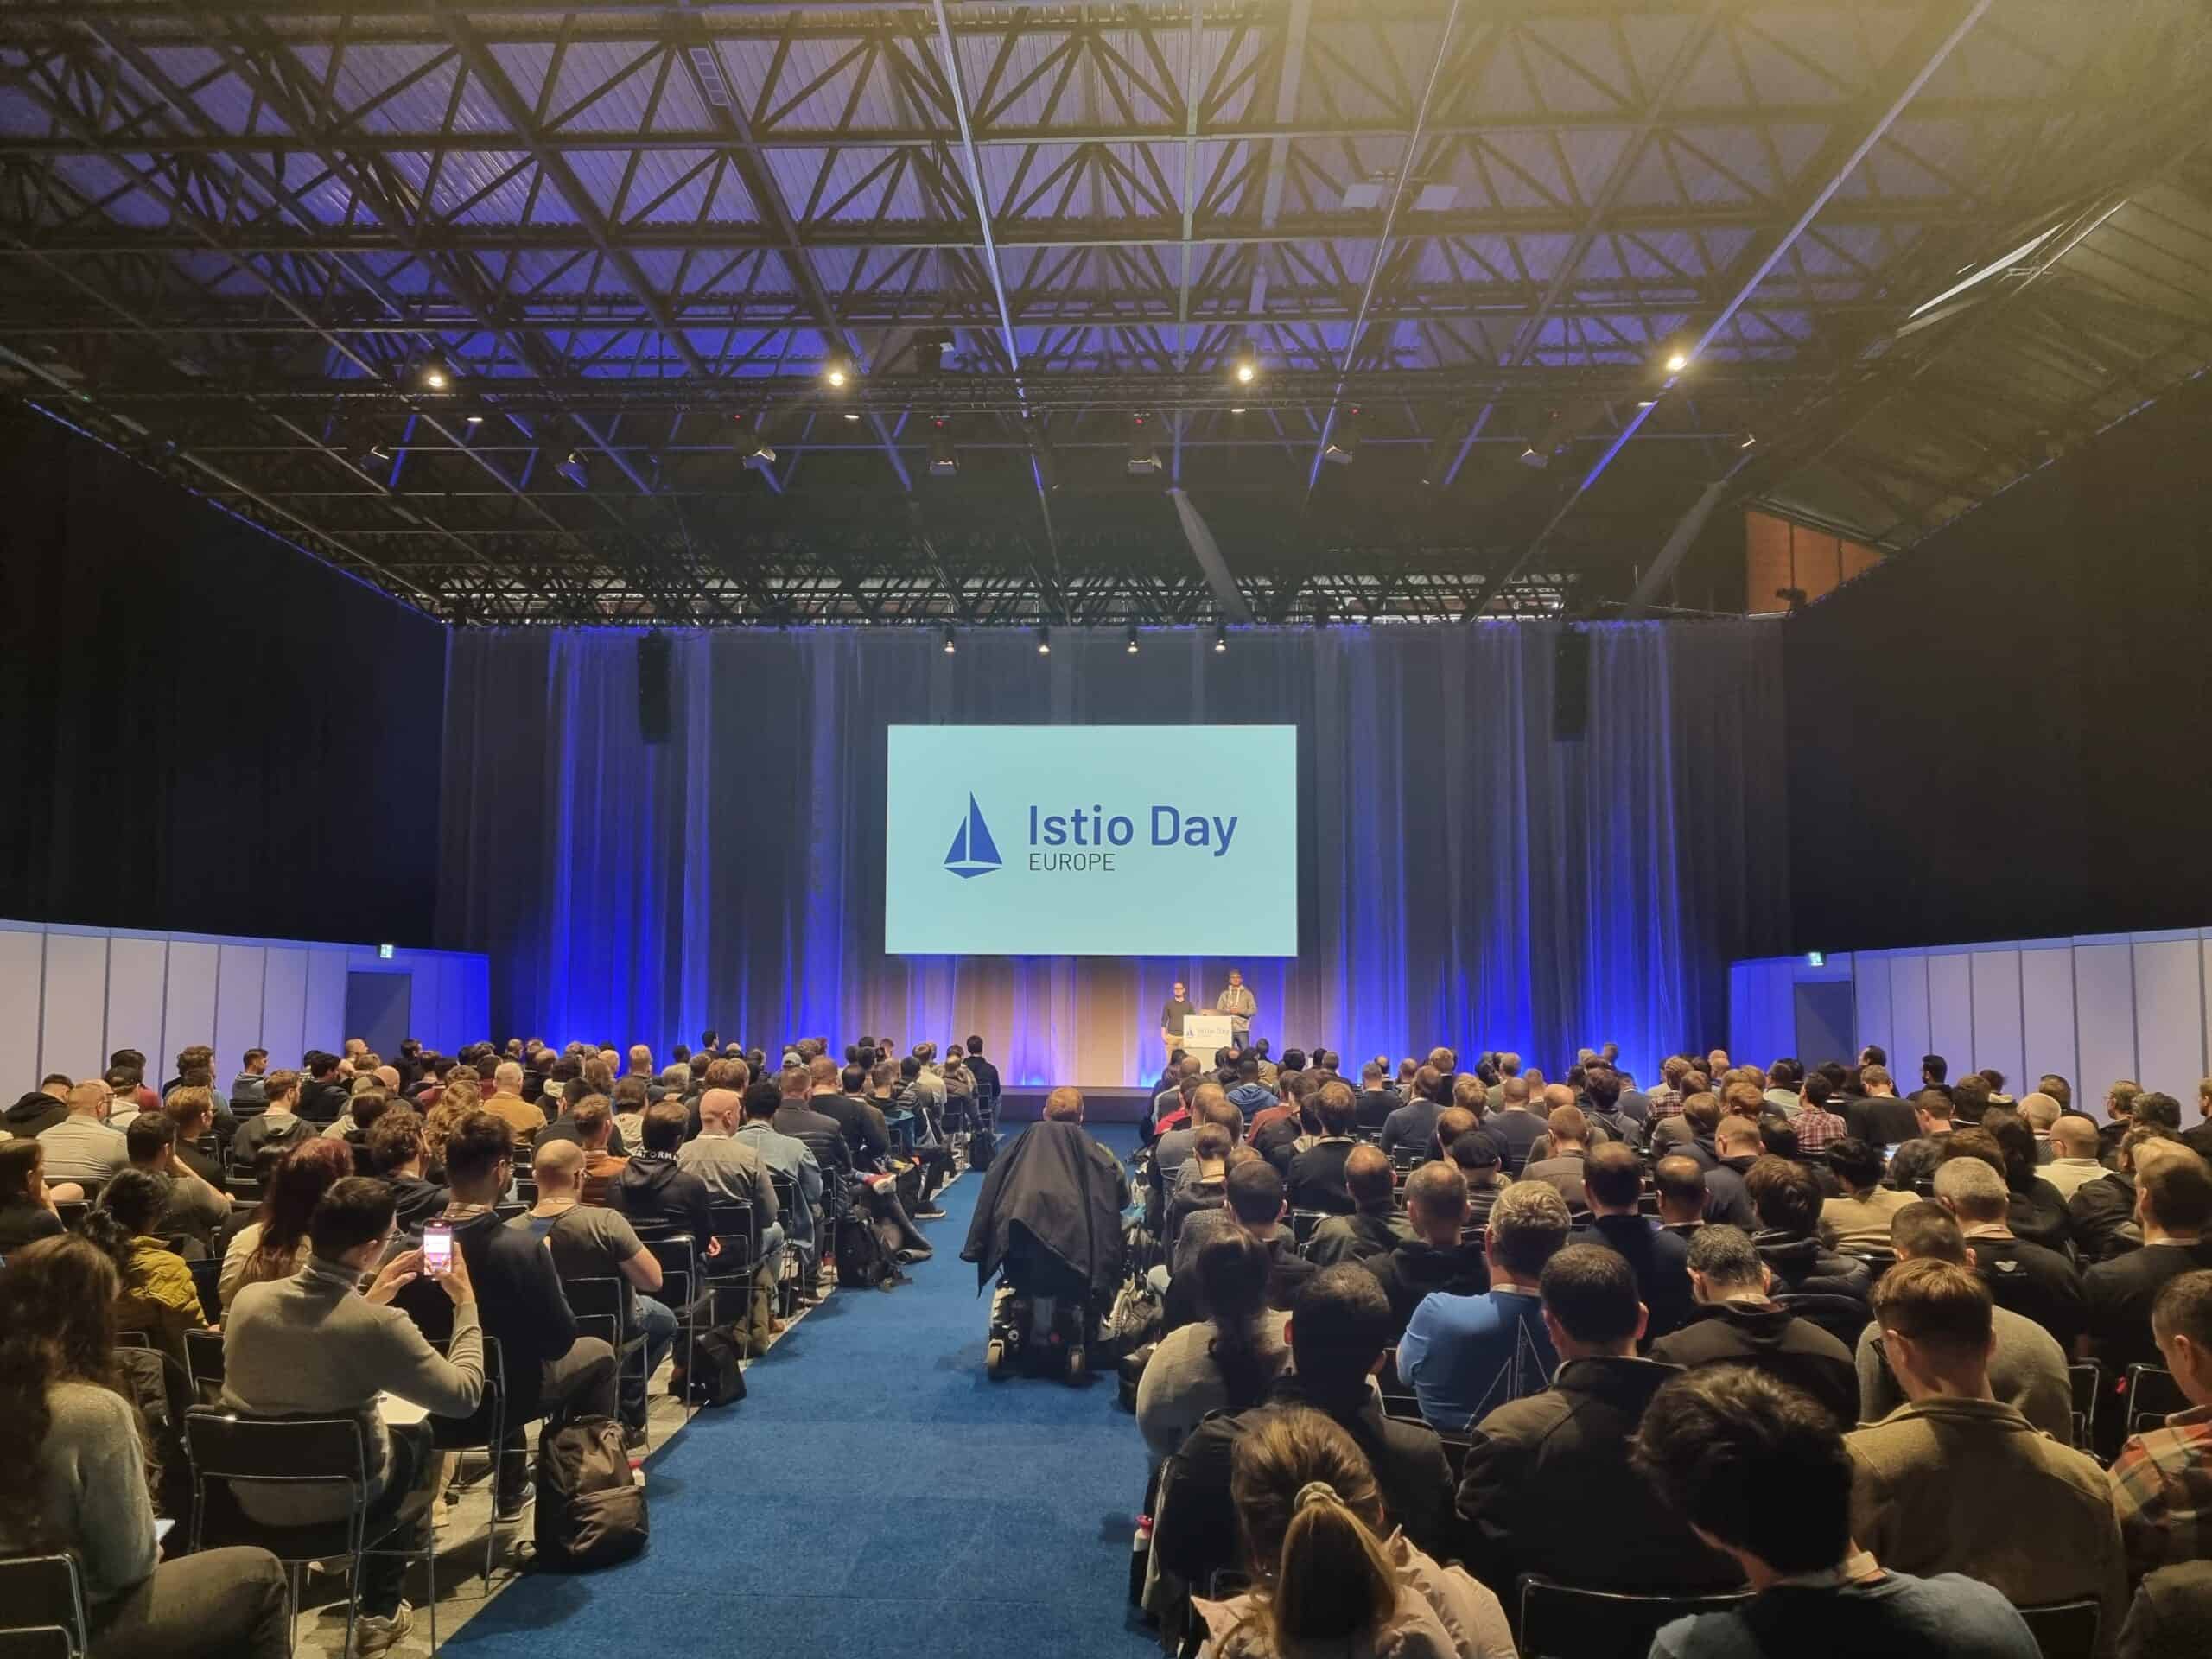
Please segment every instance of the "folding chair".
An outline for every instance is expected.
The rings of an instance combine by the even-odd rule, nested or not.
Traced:
[[[710,1324],[734,1323],[746,1333],[741,1339],[747,1357],[750,1354],[749,1339],[756,1263],[753,1253],[754,1232],[752,1205],[747,1201],[716,1201],[710,1205],[709,1220],[720,1251],[711,1258],[701,1255],[698,1265],[709,1294]],[[720,1296],[729,1292],[741,1297],[739,1317],[734,1322],[722,1319]]]
[[[184,1352],[188,1374],[195,1397],[202,1403],[212,1404],[225,1379],[225,1360],[223,1337],[219,1331],[187,1330],[184,1333]]]
[[[79,1659],[89,1650],[89,1629],[81,1579],[75,1558],[67,1554],[0,1558],[0,1655]]]
[[[2073,1444],[2078,1449],[2090,1449],[2092,1425],[2097,1402],[2102,1390],[2102,1367],[2097,1361],[2071,1363],[2068,1368],[2070,1388]]]
[[[1646,1659],[1658,1630],[1675,1619],[1705,1612],[1721,1611],[1751,1599],[1749,1592],[1680,1596],[1634,1595],[1576,1588],[1530,1573],[1520,1580],[1520,1653],[1527,1659]]]
[[[633,1352],[642,1386],[650,1386],[650,1372],[644,1372],[647,1356],[643,1333],[632,1326],[626,1281],[617,1275],[563,1278],[563,1288],[581,1331],[603,1338],[615,1351],[619,1374],[632,1368]]]
[[[360,1605],[359,1560],[376,1555],[416,1556],[418,1552],[404,1541],[398,1548],[380,1548],[388,1538],[408,1529],[414,1517],[397,1518],[381,1533],[371,1534],[368,1516],[372,1500],[367,1428],[355,1417],[255,1417],[199,1407],[187,1414],[183,1426],[193,1482],[192,1545],[195,1551],[232,1545],[258,1545],[279,1557],[292,1580],[294,1606],[301,1602],[299,1575],[307,1562],[341,1555],[353,1556],[343,1652],[351,1650]],[[343,1518],[305,1525],[270,1525],[254,1521],[236,1501],[240,1486],[296,1491],[312,1488],[338,1489],[346,1497]],[[430,1650],[438,1649],[435,1546],[434,1542],[419,1551],[426,1572]]]
[[[641,1242],[660,1264],[664,1279],[660,1299],[677,1313],[679,1337],[684,1346],[684,1375],[688,1379],[696,1367],[696,1339],[706,1317],[711,1313],[711,1296],[703,1294],[696,1243],[687,1232],[641,1237]],[[687,1385],[682,1402],[688,1421],[696,1412]]]
[[[222,1263],[220,1255],[212,1249],[204,1259],[187,1262],[187,1266],[194,1281],[203,1313],[211,1324],[219,1324],[223,1316],[219,1296],[219,1280]]]
[[[2171,1372],[2163,1368],[2138,1363],[2126,1368],[2126,1434],[2131,1438],[2146,1427],[2162,1427],[2170,1414],[2189,1409],[2190,1402]]]
[[[2039,1646],[2044,1659],[2096,1659],[2101,1608],[2094,1598],[2087,1598],[2066,1602],[2017,1607]]]
[[[485,1577],[488,1582],[496,1558],[498,1530],[497,1497],[499,1471],[507,1426],[508,1395],[500,1341],[486,1333],[482,1338],[485,1391],[476,1411],[466,1419],[430,1415],[434,1448],[441,1452],[485,1451],[491,1465],[494,1505],[486,1526]],[[451,1306],[441,1294],[434,1302],[427,1298],[416,1302],[402,1298],[399,1304],[421,1331],[429,1344],[442,1355],[450,1352]],[[518,1454],[528,1459],[527,1445]]]
[[[1322,1221],[1326,1220],[1328,1212],[1316,1210],[1294,1210],[1290,1213],[1295,1247],[1302,1253]]]

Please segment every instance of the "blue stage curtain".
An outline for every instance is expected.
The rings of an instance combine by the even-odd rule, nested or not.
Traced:
[[[1241,965],[1277,1047],[1326,1043],[1346,1065],[1431,1046],[1516,1049],[1556,1076],[1580,1045],[1614,1040],[1641,1078],[1665,1052],[1724,1039],[1728,961],[1783,949],[1788,907],[1779,629],[1752,621],[1592,626],[1587,734],[1565,743],[1552,738],[1555,624],[1238,632],[1224,655],[1199,631],[1151,632],[1133,657],[1120,630],[1056,630],[1049,657],[1025,632],[966,632],[951,656],[931,631],[712,632],[674,637],[670,741],[639,741],[635,634],[609,631],[458,632],[450,651],[439,911],[441,944],[491,953],[495,1034],[669,1046],[707,1028],[766,1046],[808,1034],[944,1042],[979,1032],[1011,1083],[1135,1084],[1158,1071],[1154,1014],[1176,977],[1208,1001]],[[1205,777],[1247,811],[1297,813],[1301,854],[1301,955],[1234,963],[1208,956],[1203,902],[1190,904],[1192,954],[1173,958],[887,957],[881,950],[885,729],[890,722],[1297,723],[1300,776],[1254,772],[1235,753],[1161,755],[1162,773]]]

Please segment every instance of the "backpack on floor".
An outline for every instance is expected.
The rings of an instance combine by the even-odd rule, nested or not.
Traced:
[[[833,1252],[840,1289],[878,1287],[893,1276],[894,1266],[873,1220],[863,1205],[856,1205],[836,1223]]]
[[[968,1167],[980,1174],[988,1172],[995,1154],[996,1137],[989,1128],[979,1128],[969,1135],[966,1145],[966,1156]]]
[[[740,1344],[728,1331],[717,1328],[701,1332],[696,1341],[693,1364],[686,1377],[687,1402],[705,1407],[719,1407],[743,1401],[747,1396],[747,1386],[741,1366]]]
[[[588,1570],[614,1565],[644,1550],[649,1530],[645,1491],[632,1470],[620,1425],[606,1416],[576,1418],[540,1436],[534,1523],[537,1559],[541,1566],[561,1570]]]

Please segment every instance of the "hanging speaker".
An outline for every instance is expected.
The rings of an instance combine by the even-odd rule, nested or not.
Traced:
[[[667,637],[655,631],[644,636],[638,644],[638,717],[640,740],[648,746],[665,743],[671,735],[671,716],[670,698],[671,643]]]
[[[1585,735],[1588,713],[1591,648],[1588,634],[1580,628],[1570,626],[1563,630],[1555,645],[1553,702],[1554,741],[1579,741]]]

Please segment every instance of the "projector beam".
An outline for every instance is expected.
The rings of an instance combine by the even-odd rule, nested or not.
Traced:
[[[1166,492],[1173,502],[1181,526],[1196,560],[1216,597],[1223,620],[1249,624],[1255,620],[1250,606],[1236,582],[1207,524],[1185,491],[1178,486]]]

